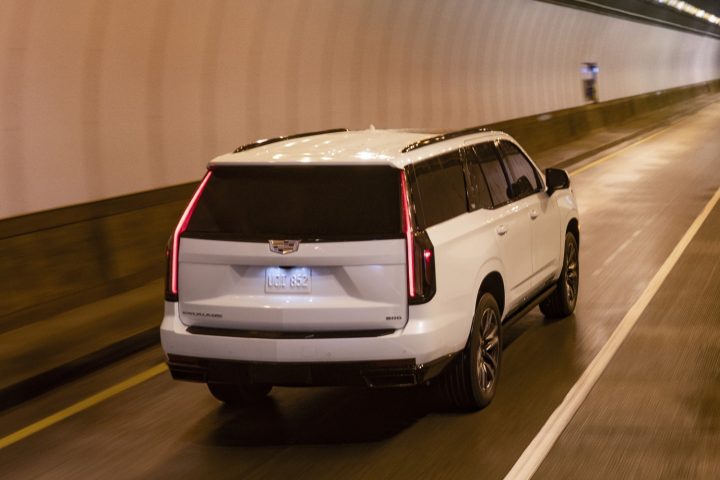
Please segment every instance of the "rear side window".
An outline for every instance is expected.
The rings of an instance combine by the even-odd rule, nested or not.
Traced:
[[[467,202],[465,182],[460,153],[456,151],[451,153],[420,162],[413,167],[415,179],[415,184],[412,190],[413,201],[416,206],[417,222],[421,228],[427,228],[455,217],[467,211]]]
[[[486,151],[483,155],[479,156],[481,169],[485,177],[491,196],[493,205],[496,207],[504,205],[510,202],[509,183],[505,171],[501,165],[500,158],[495,151],[494,145],[492,155]],[[489,146],[489,144],[482,144]]]
[[[531,165],[529,161],[517,146],[507,141],[500,141],[499,148],[502,153],[509,171],[510,179],[512,183],[512,191],[514,199],[524,197],[540,190],[541,186],[539,179],[535,170]]]
[[[215,168],[190,220],[185,236],[201,238],[265,241],[269,239],[293,239],[327,241],[402,238],[400,186],[400,170],[387,166],[241,166]]]
[[[486,208],[492,208],[493,204],[489,188],[482,170],[482,164],[498,160],[497,151],[492,143],[487,142],[464,149],[468,173],[468,195],[471,209]]]

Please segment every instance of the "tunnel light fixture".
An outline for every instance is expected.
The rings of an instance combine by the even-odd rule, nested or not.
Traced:
[[[713,14],[695,6],[688,2],[681,0],[647,0],[653,3],[673,8],[681,12],[704,20],[715,25],[720,25],[720,18]]]

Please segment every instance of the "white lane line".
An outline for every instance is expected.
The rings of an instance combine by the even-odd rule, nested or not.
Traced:
[[[593,270],[592,277],[599,275],[607,265],[608,265],[629,245],[632,240],[638,236],[641,232],[641,230],[636,230],[630,237],[617,248],[615,252],[606,258],[602,265],[594,271]]]
[[[632,240],[632,237],[624,241],[611,255],[607,257],[603,263],[603,266],[607,266],[610,263],[629,245]]]
[[[505,480],[520,480],[529,479],[533,476],[596,382],[607,366],[614,355],[637,321],[709,214],[720,199],[720,187],[686,232],[635,303],[626,314],[609,339],[590,364],[526,449],[506,476]]]

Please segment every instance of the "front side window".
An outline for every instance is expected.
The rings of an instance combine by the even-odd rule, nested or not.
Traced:
[[[414,164],[413,169],[415,184],[412,190],[413,201],[416,207],[417,222],[421,228],[427,228],[455,217],[467,211],[467,201],[465,183],[460,153],[457,151],[427,160]]]
[[[503,156],[510,176],[511,186],[511,193],[514,199],[519,199],[541,190],[542,186],[535,170],[532,166],[529,161],[516,145],[510,142],[504,140],[499,142],[499,149]]]

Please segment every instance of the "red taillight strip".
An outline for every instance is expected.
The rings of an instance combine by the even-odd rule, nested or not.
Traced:
[[[190,219],[193,213],[199,199],[204,189],[212,174],[212,171],[208,170],[180,219],[173,235],[171,266],[172,271],[171,276],[171,293],[177,296],[178,290],[178,270],[179,248],[179,242],[180,236],[187,228]]]
[[[414,253],[414,234],[410,216],[409,201],[409,193],[404,172],[401,172],[401,185],[403,224],[403,229],[406,239],[408,274],[408,290],[410,298],[414,298],[416,294],[415,289],[415,276]]]

